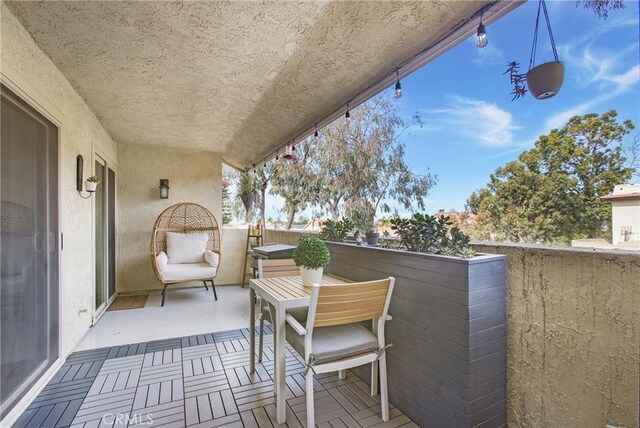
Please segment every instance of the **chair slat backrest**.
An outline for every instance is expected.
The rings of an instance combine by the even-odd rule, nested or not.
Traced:
[[[315,310],[314,327],[323,327],[354,323],[379,318],[383,316],[388,308],[387,300],[390,296],[389,292],[392,282],[392,277],[382,280],[356,283],[323,285],[318,287],[318,296]]]
[[[269,278],[291,276],[299,276],[300,272],[299,268],[292,259],[277,259],[273,260],[258,259],[258,272],[259,278]]]

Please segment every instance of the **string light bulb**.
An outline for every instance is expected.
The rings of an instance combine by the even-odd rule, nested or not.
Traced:
[[[483,48],[487,46],[488,42],[486,31],[484,24],[482,22],[483,16],[483,12],[480,17],[480,22],[477,28],[477,37],[476,44],[478,48]]]
[[[350,120],[351,117],[349,109],[349,104],[347,101],[347,109],[345,114],[345,118],[346,120]]]
[[[402,90],[401,83],[399,77],[399,72],[397,68],[396,69],[396,76],[397,78],[395,86],[395,90],[394,94],[395,98],[401,98],[402,96]]]
[[[315,127],[314,137],[317,138],[319,137],[319,135],[317,123],[316,122]]]
[[[294,154],[293,151],[295,147],[292,142],[286,145],[285,145],[283,158],[287,160],[291,160],[294,158]]]

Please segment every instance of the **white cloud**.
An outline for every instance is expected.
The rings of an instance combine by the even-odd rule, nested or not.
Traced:
[[[480,49],[475,49],[476,57],[472,60],[476,65],[483,66],[487,66],[504,65],[506,62],[505,57],[503,53],[496,45],[496,44],[489,41],[488,45],[484,48]],[[475,45],[475,35],[472,40]]]
[[[629,90],[640,81],[640,65],[636,64],[626,71],[620,74],[611,74],[607,72],[602,79],[606,80],[614,84],[613,89],[602,92],[589,100],[590,101],[583,102],[563,111],[555,112],[546,119],[543,132],[547,132],[554,128],[559,128],[566,124],[569,119],[574,116],[584,114],[591,110],[598,105],[611,99]]]
[[[514,132],[520,129],[515,123],[511,114],[494,104],[485,101],[458,96],[453,96],[447,108],[429,111],[430,113],[440,116],[442,121],[452,130],[456,130],[467,138],[478,141],[484,145],[497,147],[512,144]]]
[[[605,76],[605,78],[618,85],[619,89],[624,90],[640,81],[640,65],[636,64],[635,66],[631,67],[628,71],[621,74],[613,75],[609,75]]]

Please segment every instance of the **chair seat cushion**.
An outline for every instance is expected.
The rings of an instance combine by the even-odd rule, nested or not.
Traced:
[[[217,268],[212,267],[209,263],[201,262],[203,263],[181,264],[173,264],[171,263],[167,264],[163,271],[161,271],[161,275],[164,281],[174,281],[205,280],[209,280],[214,278],[216,274]]]
[[[308,312],[308,308],[296,308],[287,310],[287,313],[292,315],[296,320],[302,323],[306,323]],[[269,310],[268,304],[265,304],[262,308],[262,313],[263,319],[273,324],[273,322],[271,318],[271,314]]]
[[[370,352],[378,349],[378,344],[376,336],[366,328],[359,324],[347,324],[335,326],[314,328],[313,332],[312,347],[312,352],[315,357],[316,363],[321,364]],[[287,324],[286,340],[302,355],[304,355],[304,336],[299,335]]]

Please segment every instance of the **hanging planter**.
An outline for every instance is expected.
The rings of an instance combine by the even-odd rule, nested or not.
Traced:
[[[530,58],[528,72],[525,74],[519,74],[519,64],[515,61],[510,63],[505,74],[509,73],[511,82],[514,88],[512,101],[524,96],[528,90],[534,98],[541,100],[550,98],[556,95],[560,90],[562,86],[564,78],[564,64],[559,60],[551,27],[545,2],[544,0],[540,0],[539,2],[535,25],[534,35]],[[537,46],[539,23],[541,11],[543,12],[549,35],[554,61],[548,62],[535,66]],[[523,84],[526,80],[526,88]]]
[[[564,78],[564,64],[558,61],[554,61],[539,65],[531,69],[526,75],[527,88],[533,97],[540,100],[550,98],[557,94],[560,90],[562,86]]]
[[[555,96],[561,89],[564,78],[564,64],[559,60],[551,27],[545,2],[544,0],[540,0],[537,13],[532,48],[529,65],[529,70],[526,75],[527,86],[533,97],[537,99],[546,99]],[[540,14],[541,10],[543,11],[551,45],[555,61],[546,63],[536,66],[535,65]]]

